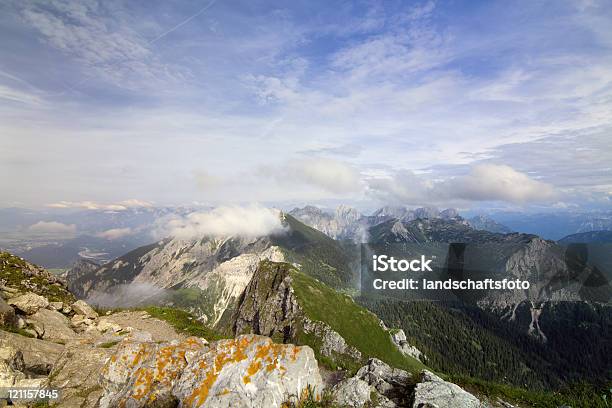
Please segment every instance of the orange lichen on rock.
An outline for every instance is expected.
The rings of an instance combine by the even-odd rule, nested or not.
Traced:
[[[245,351],[252,342],[247,338],[243,337],[241,338],[218,342],[216,350],[217,354],[214,361],[214,365],[211,367],[203,361],[198,362],[198,366],[204,370],[204,379],[184,401],[189,406],[201,406],[206,400],[210,391],[223,367],[229,362],[237,363],[247,358]],[[199,373],[193,373],[196,375]]]

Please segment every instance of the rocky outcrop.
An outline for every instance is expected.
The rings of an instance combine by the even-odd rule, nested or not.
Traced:
[[[371,388],[368,383],[356,377],[352,377],[338,383],[332,390],[334,397],[334,402],[340,406],[357,407],[362,407],[371,401]]]
[[[481,402],[480,400],[457,385],[443,380],[434,374],[424,369],[421,374],[421,381],[415,386],[413,408],[429,407],[446,408],[454,408],[458,407],[467,408],[485,408],[487,405]]]
[[[275,344],[269,338],[255,335],[244,335],[235,339],[221,340],[208,345],[200,339],[194,338],[160,344],[144,339],[127,339],[119,345],[117,351],[103,368],[101,382],[104,392],[99,404],[101,408],[120,406],[141,407],[174,407],[178,405],[193,407],[227,407],[278,406],[291,396],[303,395],[308,386],[320,393],[322,384],[314,354],[310,348],[284,344]]]
[[[404,370],[393,368],[379,359],[373,358],[368,361],[367,365],[359,369],[355,377],[364,381],[380,396],[379,400],[386,401],[391,401],[385,404],[388,406],[392,403],[398,406],[407,406],[410,398],[412,375]]]
[[[395,329],[390,331],[390,335],[393,342],[397,347],[403,354],[417,359],[422,362],[426,361],[426,356],[416,347],[408,343],[405,333],[402,329]]]
[[[303,324],[303,331],[308,334],[313,334],[320,340],[321,344],[318,351],[324,356],[333,358],[339,355],[345,355],[352,359],[359,361],[362,359],[362,354],[354,347],[348,344],[343,337],[324,322],[315,321],[305,318]]]
[[[251,333],[280,338],[284,342],[290,341],[295,335],[297,321],[301,314],[300,309],[291,286],[292,280],[289,272],[290,268],[287,264],[262,261],[239,300],[239,304],[233,318],[234,325],[233,330],[234,334]]]

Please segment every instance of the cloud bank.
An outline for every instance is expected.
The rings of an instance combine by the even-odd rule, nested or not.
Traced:
[[[34,233],[49,234],[65,234],[74,235],[76,232],[76,224],[64,224],[59,222],[53,221],[48,222],[44,221],[40,221],[28,227],[29,231]]]
[[[106,204],[92,201],[81,201],[77,202],[69,201],[60,201],[55,203],[47,204],[47,207],[54,208],[74,208],[92,210],[121,211],[127,210],[129,208],[149,208],[153,206],[153,204],[146,201],[135,199],[130,199],[114,203],[110,203]]]
[[[115,229],[110,229],[96,234],[97,237],[103,238],[109,240],[113,240],[125,237],[131,235],[133,232],[131,228],[113,228]]]
[[[384,202],[410,204],[438,203],[459,200],[476,202],[483,201],[498,201],[522,204],[532,202],[540,202],[550,200],[556,197],[557,193],[551,185],[534,179],[506,165],[486,164],[480,164],[472,167],[467,174],[436,181],[425,175],[417,175],[410,171],[404,170],[396,172],[392,177],[382,178],[373,178],[368,181],[369,194]]]
[[[282,184],[301,184],[321,189],[327,192],[341,194],[355,192],[361,188],[359,172],[349,165],[343,162],[331,159],[323,158],[313,158],[293,161],[280,166],[272,167],[265,167],[261,169],[260,173],[265,176],[270,176]]]
[[[160,220],[161,226],[156,230],[156,235],[165,237],[169,236],[181,239],[191,239],[205,236],[224,237],[233,236],[256,237],[285,232],[281,222],[280,211],[258,206],[241,207],[237,206],[225,206],[216,208],[206,212],[195,212],[183,217],[173,217],[169,219]]]

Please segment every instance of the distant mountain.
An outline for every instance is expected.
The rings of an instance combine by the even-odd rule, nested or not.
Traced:
[[[482,215],[478,215],[471,218],[467,220],[470,226],[475,229],[487,231],[497,233],[508,233],[512,232],[511,229],[487,216]]]
[[[537,213],[513,212],[501,212],[491,213],[490,217],[514,231],[535,234],[547,239],[558,240],[566,236],[577,233],[604,230],[612,230],[612,211],[594,211],[590,212],[562,210],[558,211]]]
[[[353,208],[341,205],[333,212],[326,211],[314,206],[306,206],[302,208],[295,208],[288,213],[310,227],[314,228],[335,239],[351,239],[359,241],[360,237],[364,235],[367,225],[363,215]]]
[[[440,211],[434,207],[430,207],[411,209],[399,206],[386,206],[377,210],[370,215],[363,215],[353,208],[345,206],[340,206],[334,211],[328,211],[312,206],[308,206],[301,208],[295,208],[289,213],[305,224],[322,232],[335,239],[348,239],[360,243],[369,241],[368,229],[390,220],[412,221],[418,219],[432,219],[436,218],[448,220],[462,220],[458,213],[455,209],[447,209]]]
[[[591,232],[586,232],[569,235],[557,241],[561,244],[580,243],[612,243],[612,231],[589,231]]]
[[[66,273],[71,290],[82,298],[98,298],[111,303],[113,297],[104,296],[116,292],[125,294],[125,286],[143,284],[162,289],[177,290],[184,295],[188,293],[194,300],[190,306],[196,308],[214,322],[218,322],[226,309],[233,307],[235,302],[246,287],[260,261],[267,259],[274,261],[284,261],[299,264],[302,271],[333,287],[345,288],[355,284],[354,262],[356,256],[348,248],[322,233],[305,225],[289,215],[283,215],[283,222],[287,229],[286,233],[255,238],[225,237],[204,237],[188,240],[169,238],[134,250],[93,270],[89,265],[78,265]]]

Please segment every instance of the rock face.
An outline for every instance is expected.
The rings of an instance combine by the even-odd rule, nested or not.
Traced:
[[[427,407],[448,408],[454,408],[458,407],[467,408],[485,408],[486,405],[481,403],[478,398],[474,396],[455,384],[447,382],[429,371],[425,370],[421,373],[421,382],[417,384],[414,393],[414,399],[413,408]]]
[[[40,308],[44,308],[49,305],[49,301],[44,297],[30,292],[25,294],[9,299],[8,304],[13,306],[18,309],[25,314],[30,315],[36,313]]]
[[[318,230],[335,239],[351,239],[357,242],[365,242],[367,226],[366,218],[355,209],[341,204],[334,212],[328,212],[313,206],[306,206],[302,208],[296,208],[290,211],[289,213],[307,225]]]
[[[301,312],[293,291],[289,269],[282,264],[262,261],[239,301],[239,305],[232,320],[234,321],[233,334],[251,333],[274,337],[280,337],[284,343],[291,340],[295,334],[297,320]]]
[[[103,395],[100,401],[100,408],[121,406],[138,407],[173,407],[179,405],[187,407],[266,407],[278,406],[292,395],[302,395],[309,385],[316,390],[321,390],[322,382],[313,352],[310,348],[284,344],[275,344],[269,338],[255,335],[244,335],[235,339],[221,340],[208,345],[196,338],[189,338],[183,341],[159,344],[143,339],[127,339],[119,345],[117,351],[110,359],[102,370]]]

